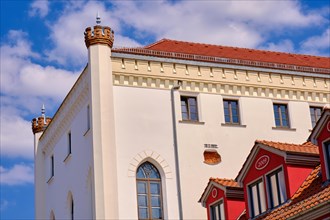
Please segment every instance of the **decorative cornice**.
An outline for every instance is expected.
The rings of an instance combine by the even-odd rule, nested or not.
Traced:
[[[116,48],[112,50],[117,54],[114,55],[119,57],[123,54],[130,56],[139,56],[158,57],[167,58],[181,60],[193,60],[193,62],[198,61],[206,62],[211,63],[217,63],[233,65],[242,66],[245,68],[248,67],[257,67],[271,69],[285,70],[301,72],[305,72],[326,74],[330,74],[330,69],[311,67],[277,63],[266,62],[246,60],[227,58],[208,56],[198,55],[192,54],[188,54],[173,52],[159,51],[142,48]]]
[[[89,91],[89,87],[87,79],[87,69],[85,69],[78,79],[77,81],[62,103],[52,120],[43,134],[40,138],[39,145],[42,147],[42,151],[47,154],[52,151],[58,141],[63,135],[63,133],[67,131],[74,118],[81,109],[83,105],[87,102],[88,98]]]

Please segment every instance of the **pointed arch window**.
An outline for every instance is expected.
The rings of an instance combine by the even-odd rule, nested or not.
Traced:
[[[147,220],[154,219],[163,219],[162,196],[161,176],[159,172],[155,166],[149,162],[146,162],[139,166],[137,170],[136,178],[137,182],[137,189],[138,211],[138,215],[140,220],[149,219]]]

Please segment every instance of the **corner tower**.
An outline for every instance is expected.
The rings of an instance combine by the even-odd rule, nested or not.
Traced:
[[[96,24],[93,28],[89,27],[85,29],[85,43],[88,50],[88,73],[90,93],[89,103],[91,112],[92,152],[93,186],[93,215],[94,219],[118,219],[117,169],[115,131],[114,109],[113,92],[113,86],[111,56],[111,50],[114,40],[114,33],[110,27],[100,25],[101,21],[98,14]]]
[[[34,179],[35,191],[35,206],[41,208],[35,209],[35,217],[36,219],[40,219],[44,216],[46,216],[45,211],[45,203],[44,199],[45,189],[44,184],[45,178],[44,173],[45,175],[45,168],[43,162],[43,156],[44,156],[42,151],[39,147],[39,140],[44,131],[52,120],[50,117],[46,117],[45,112],[45,107],[43,104],[41,111],[41,116],[38,117],[33,119],[31,123],[32,123],[32,131],[34,135],[34,159],[35,163],[34,167],[35,171]]]

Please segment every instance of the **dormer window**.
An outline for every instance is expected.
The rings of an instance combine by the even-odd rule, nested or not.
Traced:
[[[254,217],[266,211],[266,207],[265,196],[263,180],[261,179],[259,179],[259,180],[253,183],[248,186],[249,200],[250,216],[253,217]]]
[[[327,179],[330,180],[330,140],[324,143],[324,149],[325,163]]]
[[[225,214],[223,200],[219,202],[214,205],[211,206],[211,220],[224,220],[225,218]]]
[[[285,202],[286,200],[286,191],[284,177],[282,168],[279,169],[267,175],[268,197],[269,203],[269,208],[273,208]]]

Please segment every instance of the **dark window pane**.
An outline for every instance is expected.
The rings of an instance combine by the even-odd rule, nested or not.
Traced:
[[[150,193],[153,194],[159,195],[160,193],[160,183],[155,183],[151,182],[150,185]]]
[[[138,198],[138,202],[139,208],[140,206],[143,207],[147,207],[148,205],[148,201],[147,196],[141,195],[139,195]]]
[[[228,123],[230,122],[230,118],[229,115],[226,115],[225,118],[225,122],[229,122]]]
[[[188,101],[189,105],[196,105],[196,98],[189,98]]]
[[[238,123],[239,121],[238,122],[238,117],[237,116],[233,116],[233,123]]]
[[[151,206],[154,207],[160,207],[161,206],[160,197],[158,196],[152,196],[151,199]]]
[[[146,187],[146,183],[144,182],[138,182],[138,193],[141,194],[146,194],[147,192]]]
[[[159,208],[152,208],[152,218],[155,219],[161,219],[162,217],[161,213],[161,209]]]
[[[147,219],[148,217],[148,209],[146,208],[139,208],[139,219]]]
[[[224,108],[228,108],[228,101],[224,101]]]

